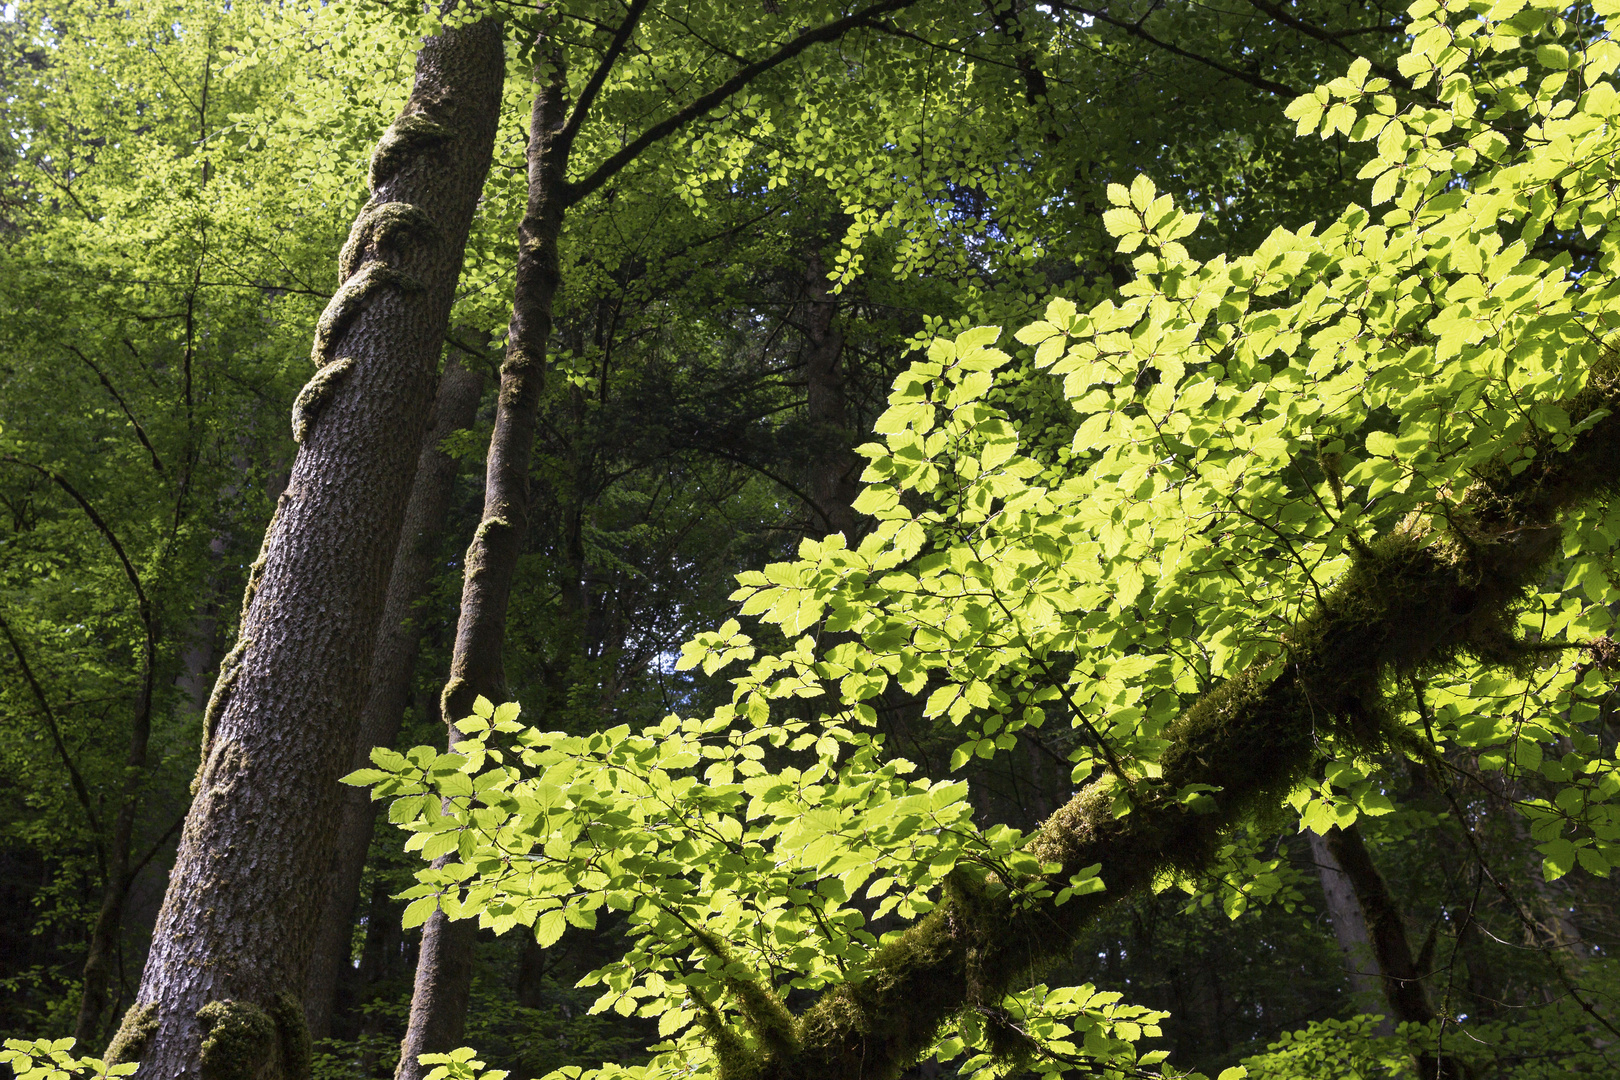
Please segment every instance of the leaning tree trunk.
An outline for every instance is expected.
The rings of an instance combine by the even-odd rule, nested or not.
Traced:
[[[238,641],[224,662],[204,719],[204,745],[196,788],[136,1001],[108,1052],[119,1061],[139,1060],[142,1080],[213,1077],[278,1080],[309,1075],[309,1041],[300,1000],[338,808],[336,778],[350,761],[365,685],[354,673],[368,671],[388,575],[433,393],[434,378],[471,220],[490,161],[504,75],[504,40],[498,24],[487,19],[423,41],[411,98],[376,148],[371,167],[372,196],[354,226],[340,260],[341,286],[319,321],[313,355],[320,368],[294,404],[294,432],[302,445],[249,579]]]
[[[457,462],[440,447],[446,438],[473,423],[483,386],[482,372],[462,367],[452,356],[447,360],[436,397],[429,432],[422,446],[394,560],[371,667],[368,696],[361,717],[351,768],[366,767],[371,747],[392,744],[400,728],[419,651],[420,633],[411,615],[436,570],[436,556],[457,473]],[[304,988],[304,1006],[312,1040],[328,1038],[340,972],[348,965],[353,917],[366,855],[375,823],[376,805],[364,789],[347,788],[342,791],[335,850],[327,875],[321,913]]]
[[[502,657],[509,597],[526,531],[530,504],[528,479],[547,344],[552,328],[552,306],[559,282],[558,244],[564,212],[566,156],[556,144],[566,107],[563,66],[554,60],[551,73],[534,97],[528,151],[528,202],[520,227],[514,303],[488,459],[483,517],[466,555],[464,586],[450,676],[441,699],[452,747],[458,736],[453,722],[471,715],[476,698],[504,699],[506,686]],[[473,922],[448,920],[442,911],[435,911],[424,925],[407,1032],[395,1080],[422,1080],[428,1070],[419,1064],[420,1054],[447,1052],[462,1041],[472,977]]]

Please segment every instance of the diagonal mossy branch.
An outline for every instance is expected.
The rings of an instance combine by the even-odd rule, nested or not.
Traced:
[[[1379,687],[1386,675],[1422,671],[1469,656],[1491,664],[1522,660],[1510,634],[1513,608],[1560,545],[1560,515],[1612,487],[1620,476],[1620,400],[1620,367],[1611,356],[1594,368],[1587,389],[1563,405],[1573,421],[1596,420],[1562,452],[1539,454],[1517,475],[1504,466],[1469,489],[1445,533],[1411,521],[1358,553],[1348,574],[1291,633],[1283,656],[1251,668],[1205,695],[1171,725],[1161,779],[1137,786],[1129,813],[1116,817],[1113,780],[1090,784],[1044,823],[1028,847],[1042,862],[1060,864],[1053,891],[1081,868],[1100,863],[1108,891],[1022,909],[957,875],[939,906],[874,955],[864,981],[838,985],[798,1017],[796,1046],[757,1046],[744,1061],[723,1069],[731,1080],[882,1080],[896,1076],[933,1042],[942,1023],[963,1008],[992,1007],[1070,951],[1076,936],[1102,910],[1147,884],[1164,868],[1191,869],[1207,864],[1228,831],[1256,810],[1277,805],[1316,762],[1325,736],[1368,751],[1402,745],[1427,753],[1387,718]],[[1219,788],[1213,799],[1191,807],[1176,796],[1191,783]]]

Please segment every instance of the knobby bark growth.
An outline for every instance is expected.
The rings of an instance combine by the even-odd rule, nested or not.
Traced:
[[[340,259],[340,288],[319,321],[312,357],[320,367],[294,406],[294,430],[302,446],[249,578],[238,642],[224,662],[204,719],[204,747],[194,797],[136,1001],[108,1052],[117,1061],[139,1060],[141,1078],[250,1077],[278,1080],[309,1075],[309,1039],[300,1001],[339,804],[336,778],[350,759],[365,687],[353,674],[367,669],[428,410],[468,231],[492,154],[505,66],[500,26],[488,19],[423,41],[410,100],[376,147],[371,166],[372,197],[358,217]]]
[[[1054,894],[1077,872],[1099,863],[1107,891],[1053,905],[1015,906],[1006,894],[992,897],[965,874],[951,878],[942,904],[876,953],[864,982],[837,985],[795,1018],[751,984],[738,992],[754,1042],[716,1031],[722,1076],[729,1080],[876,1080],[896,1077],[930,1045],[942,1021],[965,1008],[983,1014],[997,1054],[1017,1061],[1035,1048],[999,1006],[1005,995],[1069,953],[1079,933],[1105,908],[1153,881],[1162,869],[1206,866],[1226,833],[1254,812],[1275,807],[1318,762],[1324,732],[1342,748],[1434,754],[1388,718],[1381,689],[1389,676],[1439,667],[1468,655],[1487,663],[1524,664],[1527,653],[1511,638],[1512,610],[1559,549],[1561,514],[1613,488],[1620,473],[1620,416],[1605,415],[1561,453],[1540,455],[1517,476],[1502,467],[1483,476],[1444,525],[1410,521],[1360,550],[1345,578],[1292,630],[1283,656],[1258,664],[1206,694],[1171,725],[1160,778],[1132,781],[1129,814],[1115,816],[1120,781],[1110,775],[1089,785],[1043,823],[1028,847],[1032,855],[1062,868],[1050,879]],[[1561,404],[1574,421],[1620,410],[1620,365],[1611,356],[1594,367],[1586,391]],[[1189,807],[1176,796],[1194,783],[1219,789],[1209,805]]]
[[[412,614],[436,570],[436,558],[458,470],[457,462],[441,448],[445,438],[472,425],[483,389],[482,372],[462,366],[451,353],[440,379],[429,430],[422,446],[389,581],[351,768],[367,767],[371,747],[391,745],[401,727],[419,651],[420,633]],[[313,1041],[328,1037],[341,973],[349,967],[354,912],[366,855],[374,828],[377,807],[365,789],[344,788],[332,862],[326,876],[321,914],[304,989],[304,1005]]]

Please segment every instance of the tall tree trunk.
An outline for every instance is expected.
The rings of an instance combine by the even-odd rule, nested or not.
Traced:
[[[483,386],[482,372],[460,366],[453,354],[447,360],[435,400],[431,425],[421,451],[389,582],[371,668],[368,696],[362,714],[351,768],[366,767],[371,747],[391,744],[398,733],[409,696],[421,638],[412,613],[432,578],[440,536],[449,509],[458,463],[440,448],[445,438],[473,423]],[[347,788],[341,794],[342,806],[332,863],[327,872],[324,899],[304,991],[304,1006],[312,1040],[328,1038],[339,976],[350,960],[353,918],[365,859],[375,822],[376,806],[366,790]]]
[[[860,460],[853,451],[847,416],[842,359],[844,340],[836,321],[838,301],[831,290],[820,254],[812,254],[808,262],[804,285],[806,351],[805,360],[807,416],[822,443],[813,463],[810,489],[818,531],[843,534],[851,547],[855,545],[857,518],[851,506],[856,496]]]
[[[1385,1007],[1381,973],[1369,937],[1366,922],[1352,885],[1324,838],[1313,831],[1307,833],[1335,937],[1345,957],[1355,1008],[1358,1013],[1376,1013]],[[1387,1019],[1380,1024],[1380,1034],[1393,1034],[1393,1024]]]
[[[373,195],[357,220],[340,260],[341,287],[319,320],[313,354],[320,368],[294,406],[294,426],[301,448],[249,580],[238,642],[225,660],[205,717],[202,765],[137,999],[108,1052],[117,1060],[139,1059],[142,1080],[213,1077],[278,1080],[309,1075],[309,1040],[300,1000],[338,808],[336,778],[350,760],[365,688],[354,673],[368,670],[392,560],[433,393],[433,385],[470,224],[491,158],[504,74],[504,37],[497,22],[484,20],[423,41],[411,98],[376,148],[371,173]]]
[[[488,458],[483,516],[465,560],[464,586],[450,676],[441,699],[452,747],[459,737],[453,723],[470,715],[477,697],[498,701],[506,697],[503,654],[508,600],[528,525],[530,465],[547,344],[552,328],[552,307],[559,281],[558,245],[564,212],[566,153],[556,143],[564,119],[566,84],[562,62],[553,56],[549,73],[534,97],[528,150],[528,202],[520,225],[514,303]],[[407,1033],[403,1042],[396,1080],[422,1080],[428,1070],[418,1063],[419,1054],[448,1052],[461,1042],[472,978],[473,922],[453,922],[438,910],[425,922]]]

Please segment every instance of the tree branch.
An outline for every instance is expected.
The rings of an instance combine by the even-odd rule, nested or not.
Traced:
[[[609,75],[623,53],[650,0],[631,0],[626,13],[601,60],[582,89],[554,142],[557,152],[567,155],[596,98]]]
[[[8,455],[0,455],[0,461],[27,468],[54,482],[78,504],[113,549],[137,598],[139,616],[147,637],[148,649],[152,648],[156,638],[149,601],[135,569],[116,536],[106,522],[86,499],[64,478],[53,471],[31,462]]]
[[[919,0],[882,0],[853,14],[803,32],[770,55],[745,66],[724,82],[664,120],[652,126],[601,164],[581,181],[569,184],[562,196],[563,206],[572,206],[592,194],[648,148],[705,114],[749,85],[753,80],[803,52],[814,44],[836,40],[857,27],[869,24],[876,17],[910,7]]]
[[[1007,894],[992,898],[966,874],[950,878],[940,905],[872,955],[866,980],[832,988],[798,1018],[799,1046],[789,1054],[756,1048],[749,1071],[764,1080],[842,1080],[895,1075],[932,1044],[941,1023],[963,1008],[990,1007],[1071,951],[1073,940],[1102,909],[1152,882],[1164,868],[1206,865],[1230,830],[1257,811],[1275,807],[1320,758],[1323,736],[1365,753],[1397,746],[1420,753],[1426,749],[1382,714],[1380,683],[1391,670],[1414,672],[1470,654],[1485,663],[1511,662],[1517,654],[1505,636],[1506,615],[1561,548],[1561,514],[1616,487],[1620,470],[1620,366],[1612,357],[1591,373],[1587,389],[1562,405],[1574,418],[1609,412],[1562,453],[1538,456],[1521,474],[1483,483],[1462,508],[1469,520],[1469,543],[1440,546],[1422,526],[1403,526],[1357,555],[1341,583],[1292,628],[1287,654],[1254,665],[1201,698],[1169,726],[1160,779],[1140,781],[1127,814],[1116,815],[1118,789],[1112,777],[1090,784],[1038,828],[1026,851],[1061,868],[1048,879],[1055,893],[1082,869],[1100,863],[1107,891],[1053,904],[1016,908]],[[1193,784],[1210,785],[1212,802],[1189,806],[1179,796]]]
[[[53,711],[43,689],[27,660],[20,643],[8,622],[0,614],[0,631],[6,638],[20,669],[37,702],[56,751],[69,776],[71,786],[85,813],[95,835],[94,843],[103,876],[106,871],[106,858],[102,838],[102,827],[86,784],[65,744]]]
[[[1250,5],[1280,23],[1306,36],[1330,45],[1351,57],[1360,58],[1361,54],[1343,43],[1341,35],[1321,29],[1290,14],[1279,5],[1268,0],[1249,0]],[[1411,82],[1396,70],[1370,60],[1371,70],[1407,92],[1415,92]],[[1399,27],[1392,27],[1387,31],[1392,34],[1402,33]],[[1368,33],[1367,28],[1354,33]]]
[[[165,471],[159,456],[130,408],[108,378],[92,360],[74,345],[65,346],[83,361],[97,376],[106,390],[119,405],[134,429],[138,439],[150,454],[155,471],[162,475]]]
[[[1149,33],[1142,25],[1147,17],[1132,23],[1113,18],[1103,11],[1055,1],[1051,7],[1084,16],[1114,27],[1155,47],[1221,72],[1264,91],[1281,96],[1292,97],[1300,96],[1302,91],[1265,78],[1257,74],[1243,71],[1182,48]]]

